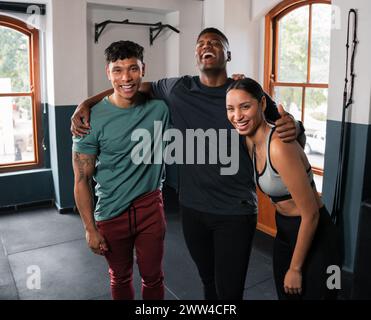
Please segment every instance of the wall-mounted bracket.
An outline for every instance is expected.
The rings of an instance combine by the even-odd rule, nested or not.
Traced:
[[[123,24],[132,25],[149,26],[150,28],[150,45],[152,45],[154,41],[158,36],[164,28],[168,28],[172,30],[177,33],[180,33],[180,31],[174,27],[168,24],[162,24],[161,22],[155,23],[141,23],[131,22],[127,19],[120,21],[107,20],[100,23],[95,23],[95,43],[97,43],[99,39],[100,36],[105,28],[108,24]]]

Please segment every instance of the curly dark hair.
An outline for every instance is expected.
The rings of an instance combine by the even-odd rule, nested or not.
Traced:
[[[110,44],[110,46],[105,49],[105,53],[106,63],[109,64],[110,62],[114,62],[120,59],[121,60],[131,58],[133,57],[138,59],[142,61],[143,63],[143,56],[144,48],[138,44],[131,41],[126,41],[122,40],[120,41],[114,42]]]

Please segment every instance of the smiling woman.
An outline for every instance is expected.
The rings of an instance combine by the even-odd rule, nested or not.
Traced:
[[[274,244],[273,263],[273,268],[277,294],[280,300],[305,300],[332,299],[336,297],[336,292],[329,289],[327,282],[327,268],[333,265],[340,266],[340,252],[336,234],[336,229],[316,189],[311,166],[302,148],[297,141],[286,143],[279,138],[275,126],[270,125],[265,119],[266,99],[263,90],[256,81],[247,78],[231,84],[227,90],[227,112],[228,118],[240,134],[245,137],[248,150],[253,162],[255,183],[262,193],[269,197],[276,211],[274,215],[276,221],[277,233]]]
[[[0,40],[1,44],[0,51],[0,110],[1,114],[0,121],[0,172],[28,169],[41,166],[42,162],[42,155],[40,146],[41,133],[39,84],[38,45],[38,30],[27,28],[26,24],[15,19],[3,16],[0,16]]]

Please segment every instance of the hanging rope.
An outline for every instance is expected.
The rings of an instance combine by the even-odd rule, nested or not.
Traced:
[[[343,173],[345,162],[346,139],[347,135],[345,120],[346,111],[353,102],[353,94],[355,73],[354,72],[354,64],[356,48],[358,43],[357,34],[357,13],[355,9],[350,9],[348,15],[347,35],[346,50],[346,63],[345,82],[343,96],[343,102],[342,115],[340,139],[339,155],[338,168],[336,180],[333,207],[331,215],[332,220],[336,225],[343,203],[343,190],[344,184],[343,177]],[[354,15],[353,26],[353,32],[352,49],[350,63],[350,85],[349,83],[348,76],[350,40],[350,22],[352,13]]]

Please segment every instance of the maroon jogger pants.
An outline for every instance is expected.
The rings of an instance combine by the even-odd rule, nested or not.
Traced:
[[[145,194],[134,200],[129,209],[124,212],[119,216],[109,220],[97,222],[97,227],[100,233],[105,239],[108,245],[109,250],[104,254],[109,266],[110,281],[112,297],[115,300],[134,300],[134,290],[132,282],[134,249],[135,247],[136,258],[140,274],[142,278],[142,298],[145,300],[159,300],[164,298],[164,292],[162,262],[164,247],[164,238],[166,227],[163,205],[162,194],[160,189],[152,192]]]

